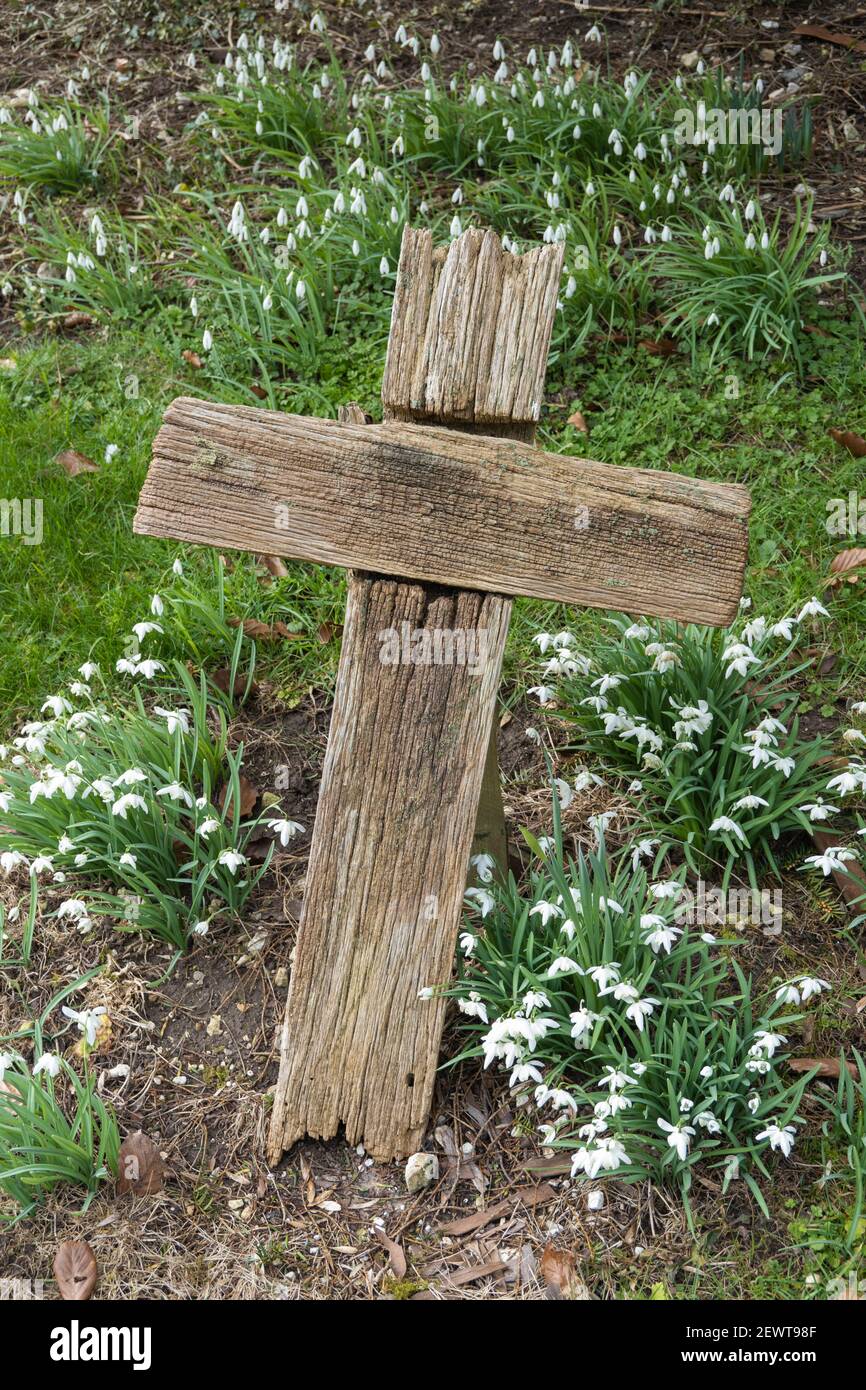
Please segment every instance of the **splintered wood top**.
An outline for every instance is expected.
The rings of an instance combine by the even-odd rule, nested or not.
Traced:
[[[218,547],[293,557],[462,588],[513,594],[726,626],[735,616],[747,560],[748,490],[663,472],[625,468],[543,452],[520,441],[395,421],[382,425],[349,424],[179,397],[166,411],[134,523],[135,532]]]

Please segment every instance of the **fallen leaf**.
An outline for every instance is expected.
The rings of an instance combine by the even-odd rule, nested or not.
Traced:
[[[268,395],[267,390],[256,384],[252,384],[250,387],[251,392],[259,399],[267,399]]]
[[[585,418],[581,411],[578,410],[568,417],[567,423],[573,426],[579,431],[588,434],[588,426]]]
[[[858,434],[852,431],[830,428],[829,433],[836,443],[843,447],[854,457],[859,458],[866,457],[866,441]]]
[[[816,1076],[839,1079],[840,1071],[840,1058],[824,1057],[826,1058],[797,1058],[788,1060],[789,1069],[798,1074],[805,1074],[817,1068]],[[846,1066],[852,1077],[857,1078],[858,1073],[855,1063],[846,1060]]]
[[[203,366],[203,362],[200,356],[195,352],[189,349],[182,351],[182,359],[195,369],[201,369]]]
[[[106,1012],[98,1017],[94,1042],[91,1046],[87,1042],[86,1037],[80,1038],[73,1048],[74,1055],[81,1057],[87,1055],[105,1053],[109,1050],[113,1032],[110,1016]]]
[[[335,633],[335,628],[333,624],[329,623],[321,623],[317,630],[317,636],[320,643],[324,645],[331,641]]]
[[[280,557],[273,555],[260,555],[259,560],[274,578],[286,578],[289,572],[287,567],[284,562]]]
[[[669,338],[665,338],[658,340],[639,340],[639,345],[652,355],[665,356],[674,355],[677,351],[677,345],[675,341]]]
[[[240,814],[244,817],[250,816],[260,796],[260,792],[244,774],[240,772],[238,780],[240,796]],[[224,811],[231,783],[226,783],[219,793],[218,802],[220,809]]]
[[[519,1187],[509,1196],[487,1208],[445,1224],[438,1229],[441,1234],[454,1235],[468,1234],[513,1211],[521,1204],[531,1207],[544,1204],[554,1199],[557,1194],[547,1182]]]
[[[804,24],[796,27],[792,31],[794,35],[811,38],[833,45],[842,46],[857,52],[866,52],[866,43],[857,40],[854,36],[844,33],[831,31],[821,25]]]
[[[55,460],[71,478],[83,473],[95,473],[99,471],[98,465],[86,456],[75,450],[63,450],[56,456]]]
[[[265,641],[296,640],[303,638],[306,634],[302,632],[290,631],[284,622],[278,621],[270,625],[256,619],[245,619],[242,624],[240,619],[230,617],[227,621],[228,626],[235,628],[242,625],[245,635],[251,638]]]
[[[577,1278],[575,1257],[571,1252],[558,1249],[549,1243],[543,1251],[540,1263],[540,1272],[546,1286],[548,1299],[572,1299],[578,1296],[577,1289],[584,1287]]]
[[[866,548],[858,547],[852,547],[836,553],[831,563],[829,576],[825,581],[825,587],[832,588],[844,582],[852,584],[857,583],[861,576],[849,572],[858,569],[866,563]]]
[[[82,311],[71,311],[63,316],[61,322],[61,326],[64,331],[73,331],[79,328],[89,327],[93,325],[95,320],[92,316]]]
[[[119,1153],[119,1175],[117,1183],[117,1191],[120,1195],[130,1192],[136,1195],[152,1195],[161,1191],[163,1184],[164,1165],[157,1147],[140,1129],[126,1138],[121,1145]]]
[[[98,1278],[98,1268],[95,1256],[89,1244],[84,1241],[65,1241],[59,1247],[55,1256],[53,1267],[58,1287],[64,1299],[68,1301],[86,1301],[91,1297]]]
[[[401,1245],[390,1238],[381,1226],[374,1226],[374,1233],[379,1242],[388,1253],[392,1273],[396,1279],[401,1280],[405,1277],[407,1270],[407,1260]]]
[[[229,684],[231,680],[231,672],[229,667],[218,669],[211,677],[214,685],[224,693],[229,694]],[[237,698],[243,696],[246,689],[247,677],[240,673],[235,676],[232,691],[233,696]],[[254,681],[250,688],[250,696],[257,692],[258,687]]]
[[[443,1281],[446,1285],[462,1285],[486,1277],[508,1271],[510,1266],[497,1258],[485,1264],[457,1270],[446,1275]]]

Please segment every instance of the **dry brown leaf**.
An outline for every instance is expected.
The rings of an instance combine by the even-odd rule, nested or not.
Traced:
[[[250,816],[260,796],[260,792],[244,774],[240,772],[239,776],[240,806],[240,814],[244,817]],[[226,783],[219,793],[218,804],[221,810],[225,810],[225,805],[231,783]]]
[[[796,1058],[788,1060],[789,1069],[798,1074],[805,1074],[817,1068],[816,1076],[821,1077],[838,1079],[840,1072],[840,1058],[825,1057],[823,1058]],[[854,1079],[858,1076],[856,1065],[850,1061],[845,1063],[848,1070]]]
[[[262,621],[255,619],[245,619],[242,623],[244,634],[253,639],[267,641],[290,640],[298,640],[306,635],[302,632],[290,631],[283,621],[276,621],[270,626]],[[241,620],[237,618],[228,618],[227,625],[234,628],[241,626]]]
[[[652,355],[663,356],[667,356],[674,355],[677,351],[677,345],[675,341],[669,338],[663,338],[659,340],[639,340],[639,345]]]
[[[91,315],[81,311],[72,311],[65,314],[61,321],[61,326],[64,331],[73,331],[76,329],[89,327],[94,324],[95,320]]]
[[[454,1235],[468,1234],[513,1211],[521,1204],[532,1207],[546,1203],[554,1199],[557,1194],[547,1182],[519,1187],[508,1197],[483,1210],[479,1210],[464,1217],[445,1224],[438,1229],[441,1234]]]
[[[211,677],[214,685],[224,693],[229,694],[229,684],[231,680],[231,668],[225,667],[218,670]],[[232,693],[235,698],[241,697],[246,689],[247,677],[239,672],[234,679]],[[254,681],[250,689],[250,695],[254,694],[258,688]]]
[[[510,1266],[497,1258],[487,1263],[472,1267],[460,1269],[449,1273],[444,1277],[443,1283],[451,1286],[462,1285],[486,1277],[508,1271]]]
[[[854,457],[859,458],[866,457],[866,441],[857,433],[850,431],[830,428],[829,433],[836,443],[843,447]]]
[[[98,465],[78,451],[70,449],[63,451],[56,456],[55,462],[59,464],[71,478],[83,473],[95,473],[99,471]]]
[[[68,1301],[86,1301],[91,1297],[98,1278],[98,1268],[95,1256],[89,1244],[84,1241],[65,1241],[59,1247],[56,1253],[53,1265],[57,1285],[64,1299]]]
[[[830,574],[825,582],[825,587],[832,588],[844,582],[852,584],[859,582],[860,574],[850,572],[858,569],[866,563],[866,548],[858,547],[852,547],[837,553],[834,557],[830,567]]]
[[[584,1296],[585,1287],[577,1276],[575,1256],[571,1252],[559,1249],[548,1243],[543,1252],[540,1263],[540,1272],[546,1286],[548,1299],[576,1299]]]
[[[119,1174],[116,1191],[121,1195],[130,1192],[136,1195],[153,1195],[163,1189],[164,1165],[157,1146],[140,1130],[124,1139],[119,1152]]]
[[[588,426],[585,418],[582,412],[578,410],[568,417],[567,423],[575,427],[580,432],[588,434]]]
[[[257,384],[252,384],[250,387],[251,392],[259,399],[267,399],[268,395],[267,391]]]
[[[203,366],[203,362],[200,356],[195,352],[189,349],[182,351],[182,359],[195,369],[201,369]]]
[[[392,1274],[396,1279],[401,1280],[405,1277],[407,1270],[407,1260],[401,1245],[390,1238],[381,1226],[374,1226],[374,1233],[379,1242],[388,1253]]]
[[[286,578],[289,572],[287,567],[284,562],[280,557],[273,555],[260,555],[259,560],[274,578]]]

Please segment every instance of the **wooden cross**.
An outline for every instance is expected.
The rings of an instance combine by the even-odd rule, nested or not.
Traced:
[[[545,453],[533,447],[561,269],[562,247],[539,247],[520,257],[504,251],[493,232],[467,231],[447,247],[434,249],[429,232],[405,229],[382,390],[385,424],[366,424],[356,407],[336,422],[180,398],[166,412],[134,523],[137,533],[344,566],[350,571],[342,649],[287,1008],[268,1148],[271,1163],[301,1136],[332,1138],[340,1127],[379,1160],[405,1156],[419,1146],[428,1119],[446,1001],[419,998],[419,991],[449,980],[479,803],[486,807],[476,845],[503,855],[502,806],[491,730],[513,594],[723,626],[735,616],[745,566],[749,499],[746,489]]]

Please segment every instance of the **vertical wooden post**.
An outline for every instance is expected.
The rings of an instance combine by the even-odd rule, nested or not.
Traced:
[[[334,706],[283,1034],[281,1063],[267,1151],[272,1163],[302,1135],[331,1138],[343,1122],[349,1143],[363,1141],[375,1158],[401,1157],[418,1146],[428,1119],[444,1015],[444,1000],[418,998],[419,990],[444,984],[449,976],[485,770],[490,791],[475,843],[496,857],[504,855],[504,829],[496,768],[494,713],[511,598],[352,573]],[[435,251],[430,233],[405,228],[382,391],[385,420],[413,421],[532,441],[539,413],[562,259],[562,246],[540,247],[520,257],[504,252],[496,235],[473,230]],[[484,652],[474,672],[467,663],[404,659],[406,631],[416,652],[435,651],[444,634],[460,634],[461,651]]]

